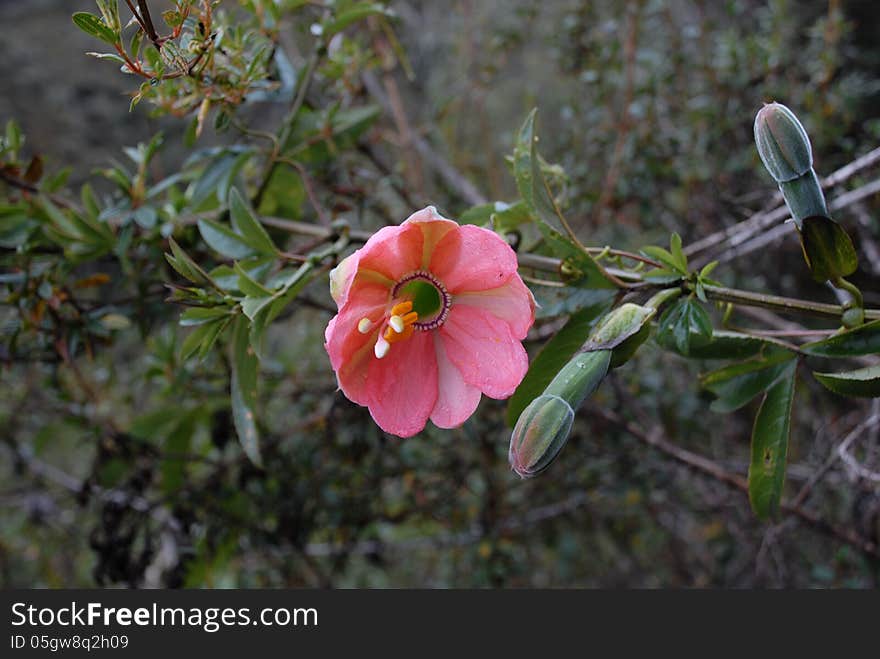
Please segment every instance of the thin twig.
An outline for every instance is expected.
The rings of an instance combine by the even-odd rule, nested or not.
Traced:
[[[748,486],[746,479],[739,475],[726,470],[715,462],[672,443],[662,436],[658,429],[653,433],[649,434],[633,423],[624,419],[615,412],[591,405],[589,414],[594,414],[621,428],[640,441],[657,449],[688,467],[747,494]],[[779,507],[784,512],[795,516],[812,528],[855,547],[865,554],[875,558],[880,558],[880,548],[872,541],[859,535],[850,529],[842,528],[823,520],[813,513],[793,503],[782,502]]]

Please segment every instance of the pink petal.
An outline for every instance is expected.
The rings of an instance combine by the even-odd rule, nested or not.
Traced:
[[[341,261],[329,274],[331,295],[337,305],[339,309],[347,302],[351,286],[357,271],[359,260],[359,253],[355,252]]]
[[[438,376],[439,384],[437,401],[431,414],[431,421],[440,428],[453,428],[460,425],[471,416],[478,406],[481,396],[480,389],[465,382],[460,371],[448,358],[441,333],[433,332],[438,368]]]
[[[364,389],[367,377],[367,369],[379,328],[389,297],[389,290],[385,287],[377,285],[362,285],[357,288],[356,295],[351,295],[348,302],[330,322],[325,331],[325,346],[340,387],[349,399],[360,404],[365,404]],[[376,325],[373,331],[365,335],[358,332],[358,322],[366,316]]]
[[[461,373],[465,382],[478,388],[485,394],[493,398],[503,399],[509,397],[520,383],[528,368],[527,354],[519,341],[512,335],[510,325],[492,314],[473,306],[453,304],[446,322],[440,329],[448,357]]]
[[[429,269],[435,247],[441,241],[443,237],[451,231],[458,231],[459,225],[455,222],[445,218],[439,214],[434,206],[429,206],[408,216],[404,224],[417,224],[422,231],[423,236],[421,269]]]
[[[438,369],[432,333],[418,331],[410,338],[394,344],[384,359],[372,359],[369,363],[367,378],[368,384],[364,390],[367,396],[367,404],[374,420],[384,431],[402,437],[413,436],[424,428],[438,398]]]
[[[523,339],[534,322],[535,316],[535,302],[533,296],[518,274],[512,276],[505,284],[497,288],[482,291],[466,292],[455,295],[453,299],[453,305],[466,305],[477,308],[492,314],[508,323],[513,336],[518,339]]]
[[[422,268],[423,232],[417,223],[389,226],[381,229],[373,235],[361,249],[354,253],[359,257],[359,271],[366,269],[377,273],[395,282],[405,274]]]
[[[504,284],[517,270],[517,258],[512,249],[495,233],[486,229],[470,225],[463,225],[456,231],[448,232],[438,243],[433,254],[430,267],[431,272],[442,281],[450,292],[454,294],[467,291],[478,291],[496,288]]]

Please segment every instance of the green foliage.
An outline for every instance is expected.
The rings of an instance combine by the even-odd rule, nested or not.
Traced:
[[[658,322],[657,341],[662,345],[673,345],[676,351],[685,356],[690,355],[691,342],[694,337],[704,345],[713,337],[712,321],[700,302],[692,297],[678,299],[663,312]]]
[[[814,373],[815,378],[828,389],[843,396],[875,398],[880,397],[880,366],[874,365],[846,372],[830,373]]]
[[[736,363],[708,373],[701,377],[702,386],[716,395],[717,399],[711,405],[712,410],[721,413],[731,412],[745,405],[758,395],[773,387],[780,379],[790,373],[795,355],[787,351],[776,351],[763,358]]]
[[[768,388],[756,417],[751,442],[751,458],[748,476],[749,499],[756,515],[763,520],[777,515],[782,496],[789,445],[791,418],[795,389],[796,362],[788,361],[784,371],[776,382]]]

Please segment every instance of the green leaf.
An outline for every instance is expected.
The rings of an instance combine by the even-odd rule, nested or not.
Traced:
[[[514,150],[513,167],[517,186],[523,201],[535,214],[538,227],[546,243],[555,254],[562,259],[561,274],[570,283],[589,288],[616,288],[615,283],[603,268],[587,253],[566,236],[562,235],[553,225],[558,219],[559,212],[543,174],[536,148],[535,121],[537,109],[533,109],[520,129]]]
[[[698,301],[690,297],[679,299],[665,310],[658,321],[658,342],[662,345],[670,344],[674,345],[676,351],[685,356],[689,356],[691,340],[694,333],[705,339],[710,339],[713,333],[712,324],[707,312]]]
[[[641,248],[640,251],[646,255],[662,263],[670,272],[677,273],[679,277],[687,275],[686,260],[684,267],[682,267],[681,260],[672,253],[661,247],[649,245]],[[679,251],[681,250],[679,237]],[[672,235],[677,236],[677,234]]]
[[[100,39],[110,44],[115,44],[119,38],[116,32],[103,23],[100,18],[92,14],[85,12],[75,12],[72,17],[73,22],[83,31],[92,36]]]
[[[534,217],[524,202],[519,201],[511,205],[501,201],[497,201],[472,207],[461,214],[458,219],[460,224],[473,224],[483,226],[490,226],[495,231],[502,234],[514,231],[522,225],[534,221]]]
[[[584,343],[595,320],[604,309],[606,305],[595,305],[584,308],[570,316],[565,325],[545,344],[532,361],[526,375],[509,400],[506,414],[507,424],[513,426],[525,407],[541,393],[571,357]]]
[[[712,336],[708,338],[692,329],[689,341],[689,353],[683,356],[698,359],[717,359],[721,360],[746,359],[759,354],[766,349],[776,346],[784,347],[772,339],[735,332],[722,330],[714,330]],[[656,336],[658,344],[665,349],[679,352],[671,333]]]
[[[236,187],[230,188],[228,203],[233,226],[236,230],[246,241],[252,247],[257,251],[267,255],[275,255],[279,252],[266,230],[255,217]]]
[[[230,311],[229,307],[192,307],[182,312],[179,323],[182,326],[196,326],[215,321],[229,315]]]
[[[880,354],[880,320],[874,320],[858,327],[837,333],[832,336],[822,340],[802,345],[801,350],[810,355],[824,357],[833,357],[856,356],[875,354]]]
[[[244,270],[250,279],[258,281],[269,271],[276,261],[274,257],[259,256],[236,262],[239,270]],[[239,291],[240,276],[238,270],[224,264],[217,267],[211,270],[210,274],[219,287],[227,291]]]
[[[676,265],[680,272],[687,274],[688,270],[688,266],[687,259],[683,252],[682,245],[682,239],[678,233],[672,233],[670,240],[671,253],[674,259]]]
[[[234,270],[238,276],[238,289],[247,296],[264,297],[272,296],[273,292],[251,277],[247,271],[245,270],[236,262],[233,267]]]
[[[767,392],[762,402],[755,421],[751,443],[751,458],[748,475],[749,498],[753,510],[759,518],[764,519],[777,515],[782,496],[785,474],[790,432],[790,420],[795,388],[796,362],[790,362],[785,373]]]
[[[181,361],[186,361],[194,354],[198,353],[198,357],[201,361],[206,356],[213,346],[218,338],[234,318],[230,313],[197,326],[185,339],[181,347]]]
[[[824,373],[814,372],[814,375],[821,384],[833,392],[843,396],[875,398],[880,397],[880,365],[874,365],[851,371],[834,373]]]
[[[255,465],[262,466],[259,445],[259,437],[256,421],[258,359],[249,342],[248,322],[242,316],[235,320],[233,331],[231,369],[231,402],[234,425],[241,445],[245,453]]]
[[[821,282],[847,276],[858,268],[858,258],[850,236],[837,222],[825,216],[813,216],[805,218],[800,232],[803,252],[814,279]]]
[[[254,311],[250,334],[250,343],[257,355],[262,354],[262,345],[265,332],[268,327],[286,307],[289,303],[293,301],[311,280],[310,276],[314,267],[308,263],[303,263],[287,280],[268,305],[259,305],[258,309]],[[257,303],[253,301],[252,305],[256,307]]]
[[[701,385],[719,397],[710,405],[713,411],[721,413],[731,412],[745,405],[759,394],[767,390],[787,374],[795,357],[794,353],[787,351],[779,351],[762,360],[754,360],[737,363],[716,370],[702,376]]]
[[[245,258],[254,254],[256,250],[239,235],[219,223],[206,219],[199,219],[198,226],[201,234],[206,243],[213,249],[224,256],[235,259]]]
[[[172,251],[172,255],[165,254],[165,258],[172,267],[179,274],[191,282],[202,285],[215,285],[209,275],[190,257],[182,250],[173,238],[169,237],[169,245]]]

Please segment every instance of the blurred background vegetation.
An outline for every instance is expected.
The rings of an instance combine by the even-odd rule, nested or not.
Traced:
[[[406,441],[381,434],[365,411],[342,397],[322,347],[323,329],[335,311],[321,276],[270,326],[259,384],[263,469],[251,465],[236,439],[229,404],[229,359],[218,349],[201,361],[180,358],[185,329],[164,283],[180,281],[163,259],[169,234],[206,264],[220,265],[179,211],[217,207],[214,189],[222,178],[258,179],[260,159],[245,160],[240,173],[221,169],[244,149],[267,147],[259,132],[276,130],[292,101],[278,57],[266,63],[269,84],[218,120],[216,110],[191,148],[194,110],[158,117],[146,100],[129,113],[129,92],[138,86],[115,65],[85,56],[100,45],[70,23],[73,11],[96,11],[92,0],[0,0],[0,120],[19,121],[26,159],[40,155],[40,189],[60,197],[90,181],[101,206],[120,208],[118,185],[95,170],[139,168],[121,150],[163,134],[163,145],[143,169],[152,185],[182,171],[157,197],[155,215],[132,216],[130,243],[109,253],[59,260],[59,249],[30,252],[28,264],[46,262],[22,294],[22,255],[10,224],[0,225],[0,580],[4,587],[119,585],[228,587],[751,586],[876,587],[879,579],[880,489],[834,458],[838,444],[853,428],[880,408],[835,397],[811,384],[797,391],[786,491],[806,512],[766,524],[754,519],[743,491],[686,466],[623,427],[622,418],[639,423],[647,435],[704,456],[728,473],[745,474],[754,404],[725,417],[711,412],[696,379],[706,365],[645,348],[581,409],[570,443],[545,475],[522,482],[508,469],[504,402],[484,399],[477,413],[458,431],[429,429]],[[316,224],[340,218],[369,231],[431,203],[451,218],[484,201],[515,201],[518,193],[506,161],[524,116],[538,105],[542,155],[563,167],[568,216],[584,243],[635,249],[679,232],[686,246],[767,208],[776,190],[753,148],[752,119],[762,102],[777,100],[795,109],[811,136],[820,177],[873,150],[880,141],[880,11],[870,0],[705,0],[422,1],[390,2],[395,18],[369,18],[348,27],[318,64],[297,129],[305,132],[330,105],[365,121],[297,154],[308,176],[286,168],[275,174],[257,208],[261,215]],[[723,261],[712,276],[743,288],[834,302],[833,292],[811,281],[792,233],[778,232],[744,248],[722,241],[691,253],[696,262]],[[837,214],[857,242],[862,265],[855,278],[870,306],[878,306],[880,195],[866,195]],[[262,31],[296,72],[307,62],[320,6],[281,1],[281,20]],[[544,312],[526,344],[534,352],[560,324],[544,291]],[[744,318],[771,330],[791,328],[791,319],[757,311]],[[880,465],[876,423],[865,431],[863,464]],[[869,184],[878,172],[868,168],[845,180],[829,197]],[[275,228],[271,235],[291,253],[310,241]],[[0,186],[4,208],[29,193],[6,180]],[[263,3],[223,1],[229,20]]]

